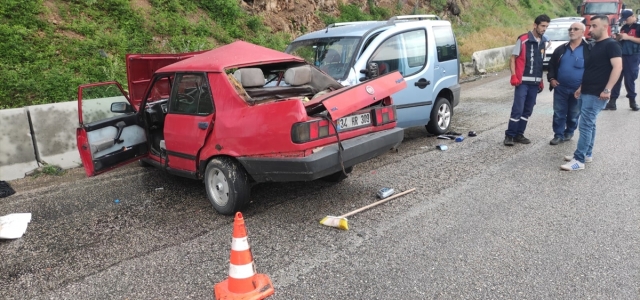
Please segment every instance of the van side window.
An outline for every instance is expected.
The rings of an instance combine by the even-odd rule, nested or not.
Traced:
[[[423,68],[426,63],[427,52],[426,45],[426,34],[425,30],[421,29],[402,33],[393,36],[384,41],[373,54],[369,62],[374,62],[378,64],[379,72],[382,75],[394,71],[399,71],[404,77],[417,73]]]
[[[213,103],[210,90],[207,79],[204,74],[180,74],[176,76],[176,83],[171,95],[169,112],[172,113],[207,115],[214,111]]]
[[[440,27],[433,27],[434,34],[436,45],[438,60],[440,62],[457,59],[457,48],[455,39],[451,27],[438,26]]]

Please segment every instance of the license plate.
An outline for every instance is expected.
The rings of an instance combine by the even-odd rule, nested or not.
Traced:
[[[338,120],[337,124],[338,130],[344,130],[362,126],[367,125],[371,123],[371,120],[370,113],[363,113],[365,114],[360,114],[347,116],[339,119]]]

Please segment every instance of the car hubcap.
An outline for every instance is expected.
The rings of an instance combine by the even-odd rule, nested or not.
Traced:
[[[444,104],[442,104],[438,109],[438,126],[441,130],[445,130],[448,128],[450,121],[451,115],[450,110],[448,105]]]
[[[224,206],[228,203],[229,197],[229,185],[226,177],[222,171],[216,168],[212,168],[208,177],[208,181],[209,192],[213,199],[216,204],[220,206]]]

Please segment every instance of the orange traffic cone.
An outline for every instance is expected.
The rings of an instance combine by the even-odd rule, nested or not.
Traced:
[[[246,229],[243,217],[241,213],[237,211],[234,221],[233,235],[231,249],[229,274],[227,279],[215,285],[214,289],[216,299],[263,299],[273,294],[275,290],[268,276],[264,274],[257,274],[251,251],[248,242]]]

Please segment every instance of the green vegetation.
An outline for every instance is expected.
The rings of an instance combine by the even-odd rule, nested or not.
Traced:
[[[70,101],[76,98],[77,86],[85,83],[116,80],[126,85],[126,77],[124,55],[130,53],[187,52],[208,49],[240,39],[282,51],[293,37],[280,33],[273,34],[270,28],[266,27],[259,16],[253,16],[241,9],[239,2],[224,0],[193,1],[189,0],[148,0],[149,7],[135,7],[130,0],[28,0],[1,0],[0,5],[0,40],[0,78],[4,79],[0,90],[0,109],[56,102]]]
[[[39,177],[43,175],[54,176],[60,176],[66,173],[66,171],[60,167],[59,166],[51,165],[47,165],[35,170],[31,176],[35,178]]]
[[[115,80],[126,85],[125,53],[176,53],[210,49],[239,39],[282,51],[294,37],[265,26],[261,16],[250,14],[242,8],[240,0],[1,0],[0,5],[0,78],[4,79],[0,91],[0,109],[75,100],[79,84]],[[530,29],[536,15],[546,13],[552,17],[575,15],[575,7],[580,0],[468,0],[455,3],[465,3],[460,16],[448,16],[458,37],[462,59],[468,61],[474,51],[512,44],[516,36]],[[444,17],[449,0],[414,0],[415,5],[410,7],[405,0],[392,1],[389,7],[378,7],[373,0],[338,0],[339,15],[335,16],[317,11],[317,16],[326,24],[345,21],[384,20],[398,14],[415,14],[436,13]],[[296,24],[296,28],[302,33],[312,30],[307,24]],[[633,0],[627,7],[636,9],[638,0]]]

